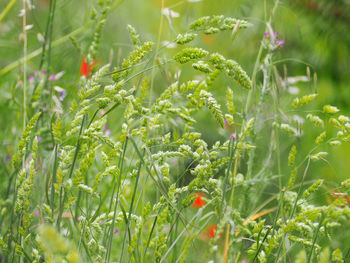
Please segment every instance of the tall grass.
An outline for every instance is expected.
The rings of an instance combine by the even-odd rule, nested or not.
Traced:
[[[98,58],[103,29],[111,9],[117,7],[121,1],[103,0],[97,1],[90,10],[92,31],[87,46],[75,37],[80,28],[58,40],[54,40],[56,0],[50,2],[45,34],[41,48],[31,54],[27,54],[27,2],[23,0],[23,57],[2,70],[1,75],[22,64],[23,111],[18,111],[23,121],[22,137],[17,139],[9,138],[15,149],[4,163],[7,173],[2,175],[0,227],[0,250],[4,262],[305,262],[344,262],[343,251],[330,241],[342,240],[335,230],[344,228],[350,218],[349,199],[349,179],[336,187],[322,179],[314,180],[309,179],[317,162],[327,162],[327,155],[334,148],[350,140],[350,119],[335,106],[325,105],[321,110],[313,105],[317,98],[316,75],[312,78],[309,67],[303,77],[283,76],[274,55],[283,48],[284,42],[274,29],[274,14],[279,6],[279,0],[265,17],[266,32],[261,32],[261,42],[251,76],[234,58],[226,56],[224,49],[219,53],[206,50],[201,45],[200,36],[220,34],[224,41],[240,41],[240,32],[254,25],[243,19],[220,16],[208,16],[195,19],[189,24],[188,29],[167,42],[161,42],[161,33],[166,17],[170,23],[176,14],[162,2],[162,17],[156,44],[144,40],[145,36],[129,25],[131,51],[116,63],[111,58],[109,64],[103,65]],[[67,97],[69,79],[60,73],[52,74],[52,51],[69,38],[81,55],[80,77]],[[208,141],[199,126],[199,116],[205,116],[206,122],[222,134],[215,143]],[[305,127],[311,127],[319,133],[308,152],[300,152],[301,145],[310,138]],[[308,87],[298,98],[291,92],[297,82],[305,82]],[[30,58],[42,55],[35,75],[27,67]],[[325,196],[333,188],[335,192],[327,202],[320,203],[314,198],[319,191]],[[218,83],[226,83],[226,93],[224,101],[216,89]],[[19,129],[21,122],[14,118],[13,122]],[[169,45],[176,46],[173,52],[166,49]]]

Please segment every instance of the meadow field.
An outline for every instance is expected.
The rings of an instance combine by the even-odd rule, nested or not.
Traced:
[[[158,262],[230,263],[300,262],[350,262],[350,0],[235,0],[0,0],[0,262],[67,263]]]

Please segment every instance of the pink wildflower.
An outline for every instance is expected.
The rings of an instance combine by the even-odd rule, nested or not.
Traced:
[[[277,46],[281,46],[280,47],[284,45],[285,43],[285,41],[284,40],[280,40],[277,42]]]

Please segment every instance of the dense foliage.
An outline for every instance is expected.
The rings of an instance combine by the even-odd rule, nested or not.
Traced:
[[[180,16],[173,6],[161,2],[158,36],[147,35],[131,25],[125,25],[123,34],[129,33],[127,48],[115,41],[118,37],[107,23],[113,11],[117,13],[122,1],[100,0],[86,3],[86,19],[80,28],[71,28],[75,18],[67,16],[65,21],[56,17],[59,10],[72,11],[65,8],[67,1],[25,1],[18,3],[13,0],[0,9],[0,25],[11,27],[12,13],[18,6],[22,26],[15,61],[3,59],[4,67],[0,70],[2,130],[0,198],[0,261],[10,262],[343,262],[348,257],[347,232],[350,216],[350,182],[345,173],[339,178],[325,178],[318,173],[324,166],[333,169],[329,157],[350,141],[350,118],[332,102],[319,103],[318,76],[312,68],[303,64],[303,75],[289,75],[287,65],[283,65],[283,49],[288,43],[275,28],[281,2],[277,0],[265,5],[264,29],[256,33],[260,39],[254,49],[236,55],[229,47],[235,43],[245,46],[246,32],[255,27],[254,19],[217,15],[190,17],[181,30],[175,29],[174,20]],[[39,25],[34,12],[42,7],[47,17],[42,34],[30,34]],[[67,31],[57,40],[53,36],[60,24],[69,24],[56,31]],[[162,31],[167,25],[170,29],[168,37],[163,39]],[[300,0],[308,9],[316,10],[316,6]],[[63,44],[74,50],[65,61],[67,54]],[[38,49],[29,50],[32,42],[40,43]],[[177,4],[195,5],[197,1],[189,0]],[[4,29],[3,33],[10,40],[13,33]],[[210,45],[214,38],[220,39],[220,45]],[[111,42],[104,38],[105,34],[110,35]],[[245,54],[249,59],[239,62]]]

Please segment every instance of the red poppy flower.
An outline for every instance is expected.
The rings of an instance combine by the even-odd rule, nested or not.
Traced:
[[[192,205],[191,204],[191,208],[200,208],[202,207],[207,203],[201,198],[206,196],[204,195],[206,194],[200,193],[195,193],[196,197],[197,196]]]
[[[215,235],[217,231],[217,225],[211,224],[209,228],[208,233],[210,238],[215,238]]]
[[[90,76],[92,67],[96,65],[96,61],[93,61],[93,63],[89,65],[87,61],[85,60],[85,56],[84,56],[81,63],[80,71],[80,75],[82,76],[86,76],[86,77]]]
[[[199,234],[198,238],[204,241],[208,241],[213,238],[215,238],[215,236],[217,233],[217,225],[215,224],[211,224],[200,234]],[[221,232],[217,234],[220,236],[218,237],[222,237],[223,235],[223,233]]]
[[[217,230],[217,225],[215,224],[210,224],[208,230],[207,228],[207,232],[209,239],[215,238],[215,237]],[[218,236],[222,237],[223,233],[221,232],[217,234],[220,235]]]

